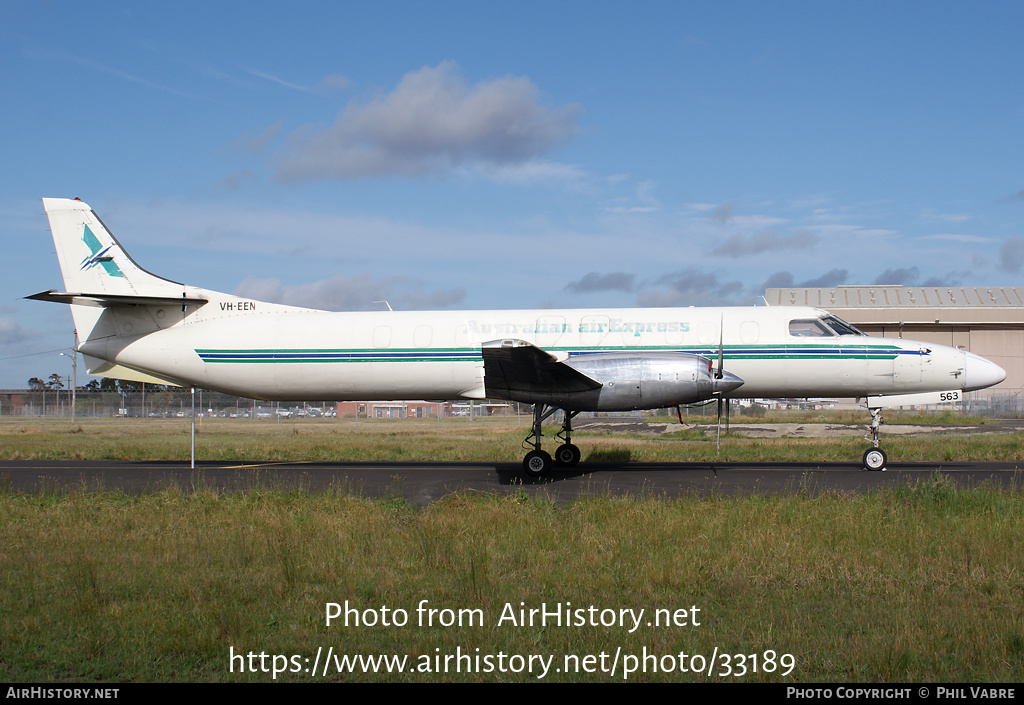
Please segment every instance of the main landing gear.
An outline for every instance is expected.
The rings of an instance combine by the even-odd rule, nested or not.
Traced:
[[[866,435],[864,439],[872,441],[872,447],[865,452],[863,458],[863,468],[870,471],[884,471],[887,459],[885,452],[879,446],[879,431],[883,421],[880,408],[869,408],[872,417],[869,427],[870,435]]]
[[[532,446],[533,450],[526,454],[523,461],[524,472],[530,477],[542,477],[548,474],[554,464],[569,467],[575,466],[581,460],[581,450],[571,442],[571,420],[580,412],[564,410],[564,419],[561,429],[556,436],[563,442],[555,452],[554,458],[541,448],[541,426],[544,421],[558,410],[558,408],[536,403],[534,407],[534,418],[532,427],[530,432],[524,440],[524,447]]]

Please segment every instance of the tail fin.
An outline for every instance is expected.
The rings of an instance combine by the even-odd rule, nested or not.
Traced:
[[[116,333],[108,326],[96,326],[107,307],[181,305],[183,313],[187,305],[205,303],[207,299],[197,297],[193,288],[158,277],[144,270],[128,255],[91,208],[80,200],[44,198],[43,202],[48,218],[65,286],[65,292],[47,291],[27,298],[70,303],[79,341],[86,341],[95,336],[108,336]]]
[[[143,269],[131,259],[92,209],[80,200],[44,198],[43,203],[47,214],[67,292],[101,295],[181,297],[183,286],[152,274]]]

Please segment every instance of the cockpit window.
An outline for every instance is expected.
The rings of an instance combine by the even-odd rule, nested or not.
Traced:
[[[789,331],[792,336],[799,337],[834,337],[833,331],[824,325],[820,319],[795,319],[789,322]]]
[[[835,316],[827,316],[821,321],[839,335],[865,335],[863,332],[850,324]]]

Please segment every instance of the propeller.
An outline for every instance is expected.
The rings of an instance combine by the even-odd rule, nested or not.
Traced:
[[[714,379],[721,380],[724,375],[723,367],[724,361],[724,312],[720,320],[720,338],[717,355],[717,368],[714,373]],[[716,391],[717,401],[717,424],[716,447],[716,455],[720,455],[721,418],[722,420],[723,398],[721,391]]]
[[[717,353],[717,368],[714,374],[714,378],[718,380],[722,379],[724,375],[723,369],[724,353],[724,313],[720,322],[720,340]]]

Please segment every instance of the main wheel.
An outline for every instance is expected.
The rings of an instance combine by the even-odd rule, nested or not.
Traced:
[[[869,448],[865,453],[863,457],[863,462],[864,468],[870,471],[883,471],[885,468],[887,457],[884,451],[879,448]]]
[[[553,464],[551,456],[546,452],[542,450],[535,450],[528,453],[523,460],[523,465],[524,471],[528,476],[535,477],[543,477],[549,473]]]
[[[581,458],[581,452],[578,447],[570,443],[565,443],[558,447],[555,453],[555,461],[557,464],[570,467],[578,464]]]

